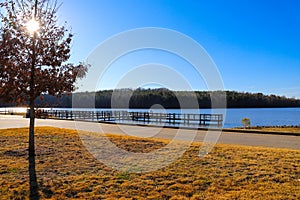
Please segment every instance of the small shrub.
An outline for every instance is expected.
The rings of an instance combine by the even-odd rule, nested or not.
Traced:
[[[243,117],[242,122],[244,128],[249,128],[251,125],[250,118],[244,118]]]

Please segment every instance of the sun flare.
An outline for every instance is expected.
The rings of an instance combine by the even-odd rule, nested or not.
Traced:
[[[30,32],[28,33],[32,34],[39,30],[40,24],[39,26],[39,22],[34,19],[32,19],[26,23],[26,29]]]

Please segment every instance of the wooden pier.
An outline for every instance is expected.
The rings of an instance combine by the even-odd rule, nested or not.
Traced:
[[[81,120],[87,121],[108,122],[121,122],[131,124],[151,124],[158,125],[169,124],[173,126],[179,126],[183,125],[189,127],[206,126],[210,125],[221,126],[223,122],[223,114],[189,114],[167,113],[143,112],[112,111],[79,111],[57,110],[52,110],[50,111],[43,111],[45,114],[47,116],[60,119]]]

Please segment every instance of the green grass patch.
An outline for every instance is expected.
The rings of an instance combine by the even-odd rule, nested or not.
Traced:
[[[300,199],[300,151],[296,150],[266,148],[231,145],[218,145],[204,158],[198,158],[200,143],[193,143],[180,159],[171,165],[154,172],[138,174],[121,172],[112,169],[95,159],[85,148],[78,136],[77,132],[73,130],[43,127],[45,128],[36,128],[36,169],[41,199],[168,199]],[[29,186],[27,154],[27,145],[28,129],[14,129],[0,130],[0,199],[29,199]],[[155,139],[145,139],[130,137],[109,135],[108,137],[119,147],[134,152],[148,152],[164,146],[168,141]]]

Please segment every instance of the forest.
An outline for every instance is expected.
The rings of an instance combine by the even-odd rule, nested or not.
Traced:
[[[97,108],[150,108],[154,105],[157,104],[167,109],[174,108],[172,109],[181,108],[193,108],[192,103],[190,105],[189,102],[194,97],[196,97],[198,102],[199,108],[211,108],[211,94],[221,92],[219,91],[172,91],[164,88],[154,89],[145,89],[139,88],[134,90],[130,89],[105,90],[94,92],[83,92],[71,94],[63,94],[60,98],[48,95],[44,95],[41,97],[36,99],[36,105],[39,107],[57,107],[68,108],[72,107],[72,96],[76,97],[76,102],[80,102],[80,107],[89,107],[93,105]],[[300,99],[292,98],[288,98],[283,96],[271,95],[267,95],[260,93],[239,92],[233,91],[225,91],[227,102],[227,108],[248,108],[293,107],[300,107]],[[12,103],[5,103],[0,100],[0,107],[11,106],[16,106]],[[179,103],[179,100],[185,102],[184,106]]]

